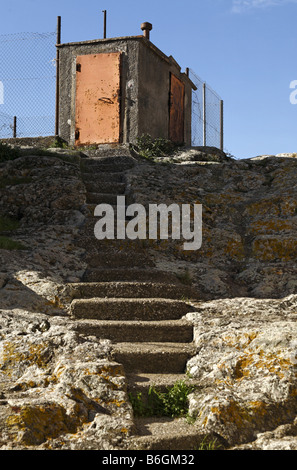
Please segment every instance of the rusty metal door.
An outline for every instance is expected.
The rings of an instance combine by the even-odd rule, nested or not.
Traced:
[[[76,145],[80,145],[110,143],[118,143],[120,139],[120,67],[121,53],[100,53],[100,54],[77,56],[76,65],[76,99],[75,122],[75,141]]]
[[[170,90],[169,113],[169,139],[174,142],[180,144],[184,142],[184,106],[185,86],[175,75],[171,73],[170,76]]]

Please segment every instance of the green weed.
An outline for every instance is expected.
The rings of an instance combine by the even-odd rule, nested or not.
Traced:
[[[222,446],[217,440],[216,438],[210,438],[209,436],[205,436],[200,444],[196,450],[218,450],[223,447]]]
[[[0,216],[0,232],[8,232],[13,231],[17,229],[19,225],[19,221],[6,216]]]
[[[0,143],[0,162],[3,162],[9,160],[13,160],[20,157],[21,153],[19,149],[18,148],[14,148],[5,143],[1,142]]]
[[[50,148],[60,148],[64,149],[69,147],[68,146],[67,142],[64,141],[61,137],[57,136],[50,146]]]
[[[6,236],[0,236],[0,249],[11,250],[23,250],[27,248],[21,243],[10,238]]]
[[[147,416],[151,415],[151,409],[148,404],[149,403],[145,403],[141,392],[140,392],[135,395],[131,393],[129,393],[129,397],[135,416]]]
[[[141,392],[135,395],[130,393],[129,396],[134,412],[136,416],[157,416],[178,417],[187,416],[188,410],[188,396],[193,390],[193,388],[188,386],[184,381],[177,381],[173,387],[168,387],[166,391],[162,392],[156,389],[154,386],[150,387],[147,397],[143,397]]]
[[[187,285],[191,285],[192,283],[192,278],[190,273],[188,269],[187,269],[181,273],[176,273],[176,277],[179,279],[182,284]]]
[[[149,134],[144,134],[136,139],[136,149],[139,155],[148,159],[152,159],[160,157],[164,157],[173,154],[177,148],[175,144],[169,140],[162,138],[153,139]]]
[[[8,186],[13,186],[23,184],[28,184],[32,182],[32,178],[30,177],[0,177],[0,189],[2,189]]]

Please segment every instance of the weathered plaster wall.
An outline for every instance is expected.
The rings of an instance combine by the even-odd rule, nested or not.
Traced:
[[[138,123],[138,129],[139,135],[148,133],[154,138],[169,138],[169,113],[170,73],[172,73],[185,84],[184,118],[184,141],[187,145],[191,145],[191,106],[192,88],[191,83],[186,75],[180,71],[179,65],[171,58],[169,58],[147,40],[139,42],[138,72],[139,78],[139,83],[138,106],[139,110]]]
[[[169,67],[168,62],[152,51],[150,47],[142,46],[139,51],[139,107],[140,111],[139,118],[139,127],[140,135],[148,133],[154,138],[162,137],[163,138],[168,138],[169,122],[169,106],[168,108],[170,82]]]

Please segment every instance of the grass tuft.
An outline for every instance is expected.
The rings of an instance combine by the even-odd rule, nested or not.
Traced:
[[[19,221],[15,219],[5,216],[0,216],[0,232],[10,232],[16,230],[19,226]]]
[[[130,393],[129,396],[135,416],[155,416],[178,417],[187,416],[188,410],[188,396],[193,390],[193,388],[188,386],[183,380],[176,382],[173,387],[168,387],[165,392],[161,392],[154,387],[150,387],[146,400],[141,393],[134,395]]]
[[[0,236],[0,249],[9,250],[23,250],[27,248],[21,243],[10,238],[6,236]]]
[[[8,161],[9,160],[13,160],[20,157],[21,155],[21,153],[19,149],[18,148],[14,148],[5,143],[1,142],[0,143],[0,162]]]
[[[178,146],[169,140],[162,138],[153,139],[149,134],[144,134],[137,138],[135,148],[139,155],[145,158],[153,160],[154,158],[165,157],[174,154]]]

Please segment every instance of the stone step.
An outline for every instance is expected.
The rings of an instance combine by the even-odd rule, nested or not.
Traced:
[[[116,240],[105,239],[101,240],[96,238],[95,231],[96,220],[85,220],[84,224],[80,228],[80,232],[76,238],[76,246],[81,246],[84,250],[87,248],[85,256],[102,255],[108,255],[111,257],[116,256],[117,253],[122,253],[128,256],[133,256],[134,253],[137,256],[142,256],[143,260],[142,267],[147,269],[147,267],[155,266],[153,255],[149,253],[146,246],[143,242],[143,240],[132,240],[126,239],[122,240],[114,239]],[[129,269],[129,265],[127,265],[125,269]],[[128,223],[126,220],[125,224]]]
[[[86,199],[87,204],[93,204],[97,205],[102,204],[116,205],[117,203],[117,194],[101,193],[95,193],[87,192]]]
[[[88,192],[95,193],[104,193],[120,195],[125,194],[126,184],[122,182],[107,182],[98,177],[98,180],[94,181],[87,181],[85,182],[85,186]]]
[[[86,214],[88,218],[92,219],[95,223],[98,219],[99,220],[98,216],[95,216],[94,213],[96,207],[99,203],[97,205],[96,201],[95,203],[91,203],[87,202],[85,205],[86,210],[87,214]],[[113,204],[111,204],[114,210],[117,206]]]
[[[123,281],[158,282],[173,284],[177,284],[181,285],[177,278],[174,274],[167,272],[154,269],[94,269],[87,269],[83,277],[83,282],[100,282]]]
[[[101,201],[99,202],[88,202],[85,204],[86,210],[86,217],[90,220],[91,220],[95,223],[102,216],[95,216],[94,213],[96,206],[107,202]],[[115,223],[115,227],[116,227],[117,219],[128,221],[134,218],[134,216],[130,216],[126,215],[127,205],[124,206],[124,213],[120,212],[118,216],[118,208],[117,204],[111,204],[107,203],[111,206],[112,206]],[[88,194],[87,195],[87,202],[89,199]],[[113,195],[111,196],[117,197],[117,195]],[[115,228],[115,233],[117,233],[116,230]],[[95,194],[93,193],[88,193],[90,194]],[[118,206],[121,207],[122,210],[122,206]],[[95,201],[95,196],[94,199]]]
[[[130,450],[143,450],[176,451],[197,450],[207,437],[210,441],[215,438],[211,436],[208,433],[204,433],[202,429],[197,427],[195,424],[191,424],[184,418],[177,418],[175,419],[166,417],[162,418],[149,417],[151,418],[135,418],[134,423],[135,435],[131,437]],[[185,459],[183,464],[190,463],[191,456],[184,455],[184,459],[187,458],[187,463]],[[181,459],[179,463],[183,462]]]
[[[123,365],[126,374],[139,372],[144,373],[164,374],[172,373],[177,374],[185,372],[187,362],[195,353],[195,346],[191,343],[168,343],[149,342],[145,343],[118,343],[113,346],[112,352],[113,360]]]
[[[101,297],[124,298],[168,298],[181,300],[186,299],[197,299],[197,293],[191,288],[183,285],[145,282],[96,282],[94,283],[79,283],[69,284],[72,290],[73,298],[84,298]]]
[[[153,266],[153,264],[150,260],[145,258],[142,253],[138,253],[116,252],[111,253],[110,251],[105,254],[101,252],[102,253],[92,253],[86,256],[85,260],[88,264],[89,268],[97,268],[101,267],[105,268],[112,267],[110,268],[125,267],[142,267],[145,262],[145,266]]]
[[[175,343],[185,343],[193,341],[193,324],[184,320],[162,321],[97,321],[81,320],[74,322],[74,328],[81,334],[89,336],[95,336],[102,339],[108,339],[115,342],[146,342],[151,338],[154,342]]]
[[[131,373],[126,376],[127,382],[127,392],[137,395],[135,394],[141,393],[145,398],[148,393],[150,388],[153,387],[158,391],[165,392],[168,388],[172,388],[177,382],[183,381],[187,386],[196,388],[199,387],[199,382],[197,379],[193,379],[189,377],[184,373],[174,374],[155,374]]]
[[[90,213],[86,213],[86,217],[84,221],[83,228],[83,233],[86,238],[94,236],[94,230],[96,222],[100,220],[102,216],[96,216],[89,212]],[[126,241],[134,242],[133,244],[143,245],[140,240],[129,240],[128,237],[123,240],[121,239],[117,239],[117,223],[116,212],[114,215],[114,224],[115,229],[114,230],[115,236],[114,240],[110,239],[105,239],[105,245],[114,246],[121,244]],[[128,224],[131,219],[128,217],[120,218],[122,225],[126,228]],[[102,244],[102,240],[101,241]]]
[[[91,298],[89,299],[74,299],[71,304],[71,313],[74,318],[81,319],[111,320],[124,321],[134,321],[138,320],[143,321],[174,320],[179,319],[195,308],[183,301],[170,299],[135,298],[131,299],[125,298]]]
[[[83,164],[88,166],[100,164],[123,164],[134,165],[136,161],[129,151],[125,150],[124,152],[116,151],[110,149],[107,151],[101,149],[95,153],[91,152],[88,153],[88,157],[83,159]]]
[[[118,156],[116,157],[127,157],[127,156],[131,158],[130,145],[123,143],[111,144],[108,143],[104,144],[100,144],[95,147],[97,148],[85,148],[83,154],[90,158],[98,158],[102,157],[107,158]]]
[[[86,220],[85,225],[80,226],[80,232],[77,236],[75,241],[77,247],[80,247],[86,250],[87,254],[93,255],[93,254],[109,253],[112,257],[116,251],[117,252],[134,253],[132,252],[142,253],[144,261],[142,270],[146,269],[145,260],[148,258],[153,260],[153,254],[151,257],[148,251],[146,251],[146,246],[143,242],[143,240],[131,240],[127,239],[121,240],[116,239],[112,240],[105,239],[101,240],[97,238],[98,234],[97,227],[95,227],[96,222],[93,223]],[[105,279],[95,279],[95,281],[100,281]],[[126,266],[126,270],[129,270],[129,266]],[[168,273],[171,277],[173,277],[172,273]],[[125,279],[113,279],[121,281]]]
[[[96,182],[100,181],[118,183],[123,183],[124,179],[124,177],[123,173],[119,172],[100,172],[100,174],[97,173],[92,171],[82,171],[82,179],[86,182]]]
[[[129,161],[124,162],[118,161],[109,161],[111,162],[90,159],[83,162],[81,167],[83,172],[94,172],[98,173],[104,172],[102,173],[111,172],[109,173],[123,172],[130,169],[135,165],[134,161],[129,162]]]

